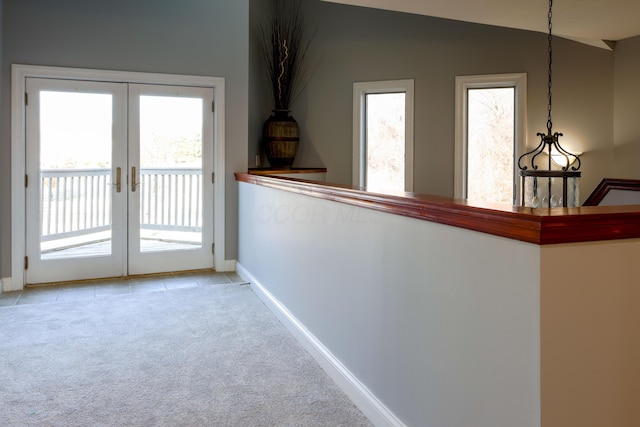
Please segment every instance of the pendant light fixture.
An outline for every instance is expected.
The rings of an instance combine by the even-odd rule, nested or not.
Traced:
[[[522,180],[522,205],[535,208],[570,207],[579,206],[579,199],[578,182],[581,175],[579,169],[581,165],[579,157],[564,149],[559,142],[559,138],[564,134],[557,132],[553,132],[552,111],[552,12],[553,0],[549,0],[548,25],[548,101],[547,132],[537,134],[541,139],[539,145],[533,150],[522,155],[518,160],[518,166]],[[560,162],[552,162],[552,156],[557,159],[565,160]],[[546,169],[541,169],[541,165],[546,161]],[[552,169],[552,165],[557,165],[556,169]]]

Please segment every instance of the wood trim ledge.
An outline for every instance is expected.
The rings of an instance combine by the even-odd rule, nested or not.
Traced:
[[[370,192],[357,187],[280,177],[273,177],[236,173],[236,181],[262,186],[308,196],[448,225],[540,245],[640,238],[640,206],[626,206],[535,209],[495,204],[474,203],[466,200],[409,193],[386,194]]]

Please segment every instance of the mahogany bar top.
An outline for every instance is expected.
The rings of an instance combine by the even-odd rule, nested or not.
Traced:
[[[540,245],[640,238],[640,206],[593,206],[573,208],[541,208],[535,209],[516,206],[474,202],[466,200],[404,192],[394,193],[376,193],[357,187],[280,177],[274,177],[243,173],[235,173],[236,181],[253,184],[380,211],[458,227]]]

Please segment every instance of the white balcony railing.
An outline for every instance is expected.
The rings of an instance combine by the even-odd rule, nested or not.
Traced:
[[[41,171],[41,204],[42,208],[41,225],[41,241],[44,242],[97,233],[110,229],[112,220],[111,196],[113,189],[110,169],[49,169]],[[142,169],[140,175],[140,225],[142,229],[199,232],[202,228],[202,174],[200,168],[157,168],[155,169]],[[126,189],[126,182],[121,185]]]

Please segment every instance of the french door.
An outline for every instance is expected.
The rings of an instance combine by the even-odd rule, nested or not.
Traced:
[[[26,137],[26,254],[26,284],[39,283],[213,267],[213,115],[212,111],[213,89],[206,88],[32,78],[27,78]]]

